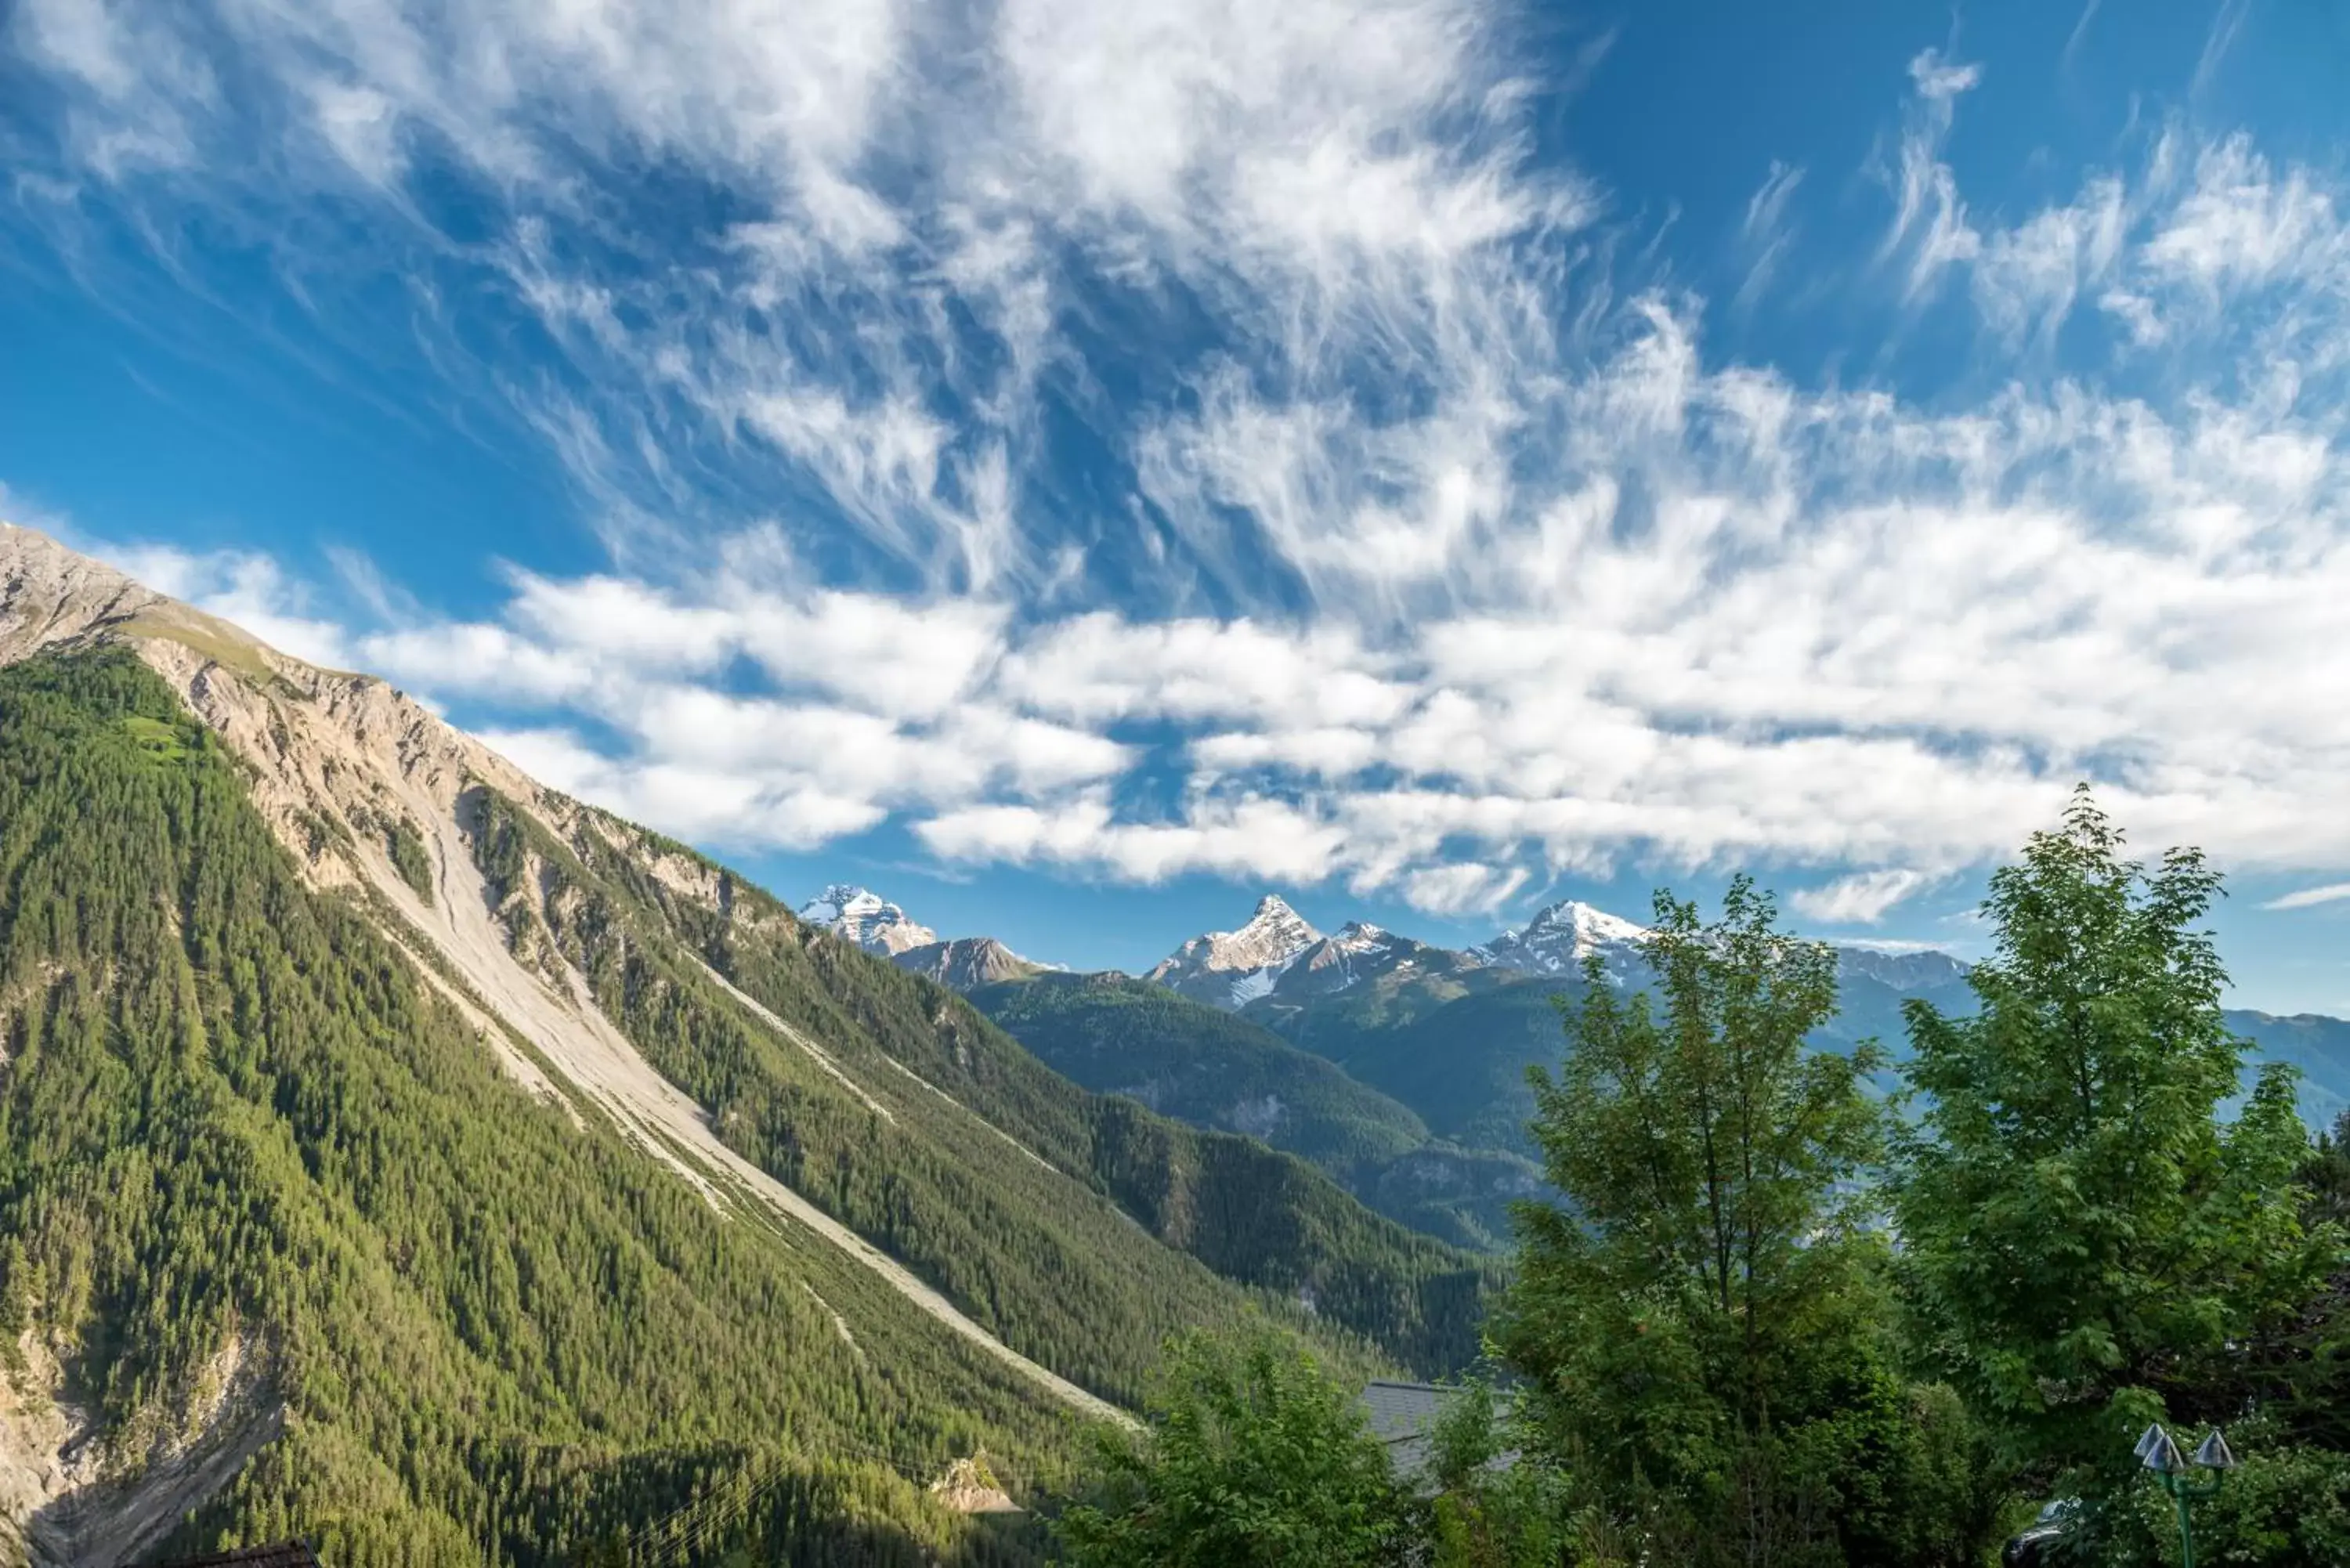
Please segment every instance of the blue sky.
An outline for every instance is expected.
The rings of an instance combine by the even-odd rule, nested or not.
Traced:
[[[2233,878],[2218,929],[2248,1004],[2349,1012],[2350,490],[2341,397],[2350,350],[2350,175],[2342,165],[2350,24],[2309,5],[1509,5],[1481,0],[691,2],[18,0],[0,48],[0,513],[59,532],[306,656],[394,678],[554,783],[706,846],[796,898],[837,877],[869,882],[947,934],[987,931],[1052,961],[1138,968],[1275,888],[1325,925],[1357,916],[1446,941],[1482,938],[1566,895],[1638,914],[1659,882],[1701,894],[1752,866],[1812,932],[1970,950],[1983,876],[2087,776],[2140,845],[2204,844]]]

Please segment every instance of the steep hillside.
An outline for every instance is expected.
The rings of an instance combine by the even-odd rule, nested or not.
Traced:
[[[1114,974],[1046,976],[976,989],[970,1002],[1047,1064],[1087,1087],[1128,1096],[1176,1118],[1253,1137],[1336,1170],[1390,1158],[1427,1141],[1427,1128],[1409,1109],[1349,1078],[1326,1060],[1300,1051],[1243,1018],[1180,997],[1149,982]]]
[[[35,1563],[140,1562],[192,1507],[180,1546],[315,1530],[335,1563],[500,1561],[553,1564],[685,1504],[700,1486],[760,1461],[810,1517],[768,1529],[768,1542],[847,1561],[913,1563],[965,1534],[902,1479],[983,1446],[1032,1480],[1059,1462],[1064,1407],[1024,1372],[956,1334],[839,1248],[810,1244],[722,1168],[695,1165],[707,1196],[644,1156],[616,1114],[549,1087],[556,1071],[520,1039],[488,1046],[481,1004],[421,973],[358,903],[308,888],[256,810],[234,758],[128,654],[104,651],[0,669],[0,1501]]]
[[[120,1562],[191,1506],[190,1541],[317,1524],[339,1542],[334,1562],[457,1561],[503,1531],[508,1561],[568,1561],[588,1523],[620,1529],[755,1465],[800,1531],[857,1531],[879,1562],[960,1531],[900,1481],[826,1469],[830,1454],[917,1470],[979,1445],[1049,1476],[1076,1417],[1131,1401],[1166,1331],[1269,1309],[1347,1365],[1441,1369],[1472,1355],[1482,1272],[1469,1259],[1368,1213],[1309,1167],[1242,1139],[1204,1135],[1070,1085],[942,989],[800,922],[775,900],[681,847],[546,791],[382,682],[309,669],[22,530],[0,530],[0,648],[11,715],[1,727],[0,914],[7,940],[0,993],[0,1196],[26,1262],[6,1263],[21,1372],[0,1401],[0,1518],[18,1521],[41,1561]],[[88,1532],[135,1514],[140,1542]],[[826,1389],[804,1412],[795,1402],[804,1376]]]
[[[460,802],[492,907],[516,958],[576,981],[654,1068],[706,1112],[722,1143],[908,1264],[1004,1342],[1114,1398],[1129,1399],[1168,1325],[1215,1314],[1219,1297],[1180,1267],[1180,1251],[1277,1300],[1311,1302],[1319,1319],[1363,1335],[1408,1365],[1431,1370],[1472,1358],[1477,1278],[1471,1261],[1368,1213],[1305,1163],[1235,1139],[1201,1133],[1084,1092],[1040,1063],[954,994],[834,936],[809,931],[762,890],[606,815],[574,806],[560,835],[508,798],[478,785]],[[1136,1248],[1135,1219],[1172,1250]]]
[[[1123,1096],[1192,1125],[1244,1134],[1311,1160],[1373,1208],[1416,1229],[1471,1247],[1498,1248],[1510,1238],[1508,1204],[1536,1190],[1540,1174],[1522,1157],[1466,1150],[1433,1140],[1418,1116],[1400,1104],[1354,1080],[1327,1060],[1301,1050],[1243,1018],[1122,975],[1045,976],[977,988],[970,1001],[1052,1068],[1090,1089]]]

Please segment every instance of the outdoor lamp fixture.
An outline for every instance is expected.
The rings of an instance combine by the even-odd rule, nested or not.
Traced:
[[[2173,1500],[2178,1517],[2184,1568],[2193,1568],[2194,1561],[2190,1523],[2191,1502],[2215,1496],[2220,1490],[2226,1471],[2238,1464],[2220,1430],[2216,1427],[2193,1453],[2191,1461],[2182,1458],[2175,1442],[2159,1423],[2151,1425],[2138,1440],[2133,1452]],[[2190,1466],[2210,1472],[2208,1480],[2199,1481],[2190,1479]]]

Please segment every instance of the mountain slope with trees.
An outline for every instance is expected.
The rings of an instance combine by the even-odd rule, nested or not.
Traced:
[[[1469,1149],[1433,1138],[1420,1119],[1399,1103],[1359,1083],[1329,1061],[1291,1044],[1243,1017],[1191,1000],[1160,986],[1115,974],[1051,974],[973,989],[968,1000],[1048,1065],[1091,1090],[1128,1096],[1180,1121],[1252,1136],[1315,1163],[1377,1210],[1421,1231],[1467,1245],[1493,1249],[1507,1243],[1511,1203],[1534,1194],[1538,1179],[1530,1160],[1499,1151]]]
[[[1437,996],[1347,996],[1277,1010],[1254,1002],[1241,1016],[1262,1022],[1301,1048],[1326,1057],[1348,1075],[1412,1109],[1439,1138],[1530,1154],[1525,1129],[1535,1107],[1526,1071],[1555,1059],[1555,998],[1580,996],[1582,979],[1511,974],[1466,992]],[[1965,966],[1941,953],[1888,954],[1838,949],[1838,1009],[1813,1032],[1815,1045],[1840,1052],[1874,1038],[1891,1051],[1889,1062],[1870,1076],[1878,1092],[1891,1092],[1908,1046],[1904,1011],[1913,1000],[1958,1012],[1974,1006]],[[2254,1046],[2239,1090],[2249,1094],[2259,1063],[2285,1061],[2300,1070],[2296,1103],[2311,1127],[2325,1127],[2350,1104],[2350,1022],[2310,1015],[2284,1017],[2230,1008],[2221,1014],[2230,1030]],[[1637,990],[1654,981],[1637,962],[1610,969],[1610,982]]]
[[[814,1519],[772,1538],[864,1562],[910,1562],[963,1535],[897,1473],[984,1447],[1028,1476],[1052,1473],[1062,1417],[1023,1380],[960,1344],[837,1253],[796,1242],[747,1204],[715,1206],[639,1153],[605,1117],[537,1099],[504,1077],[471,1023],[349,899],[311,890],[250,804],[234,757],[128,654],[107,652],[0,669],[0,1251],[12,1387],[35,1397],[55,1345],[66,1363],[46,1393],[74,1407],[117,1462],[91,1492],[52,1499],[19,1525],[52,1560],[87,1562],[91,1530],[149,1500],[140,1484],[197,1428],[255,1454],[177,1534],[183,1546],[312,1532],[338,1564],[472,1559],[558,1563],[671,1511],[754,1455],[780,1460]]]
[[[138,1493],[145,1541],[192,1506],[192,1543],[302,1528],[338,1542],[333,1561],[562,1561],[687,1499],[769,1477],[790,1531],[886,1562],[962,1536],[902,1476],[983,1447],[1026,1487],[1066,1455],[1070,1405],[1133,1404],[1159,1344],[1175,1329],[1266,1316],[1344,1366],[1440,1371],[1470,1358],[1492,1267],[1372,1214],[1306,1164],[1244,1139],[1202,1133],[1060,1079],[950,992],[804,925],[768,896],[680,846],[550,793],[382,683],[307,668],[22,530],[5,530],[0,585],[0,1201],[17,1245],[0,1259],[18,1380],[0,1394],[0,1507],[47,1561],[127,1561],[88,1532]]]

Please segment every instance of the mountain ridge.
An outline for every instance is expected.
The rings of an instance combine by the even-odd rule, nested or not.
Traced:
[[[1144,978],[1180,996],[1256,1023],[1294,1046],[1333,1062],[1358,1082],[1413,1111],[1442,1146],[1528,1157],[1523,1126],[1534,1108],[1523,1077],[1527,1065],[1554,1064],[1565,1042],[1551,999],[1578,995],[1584,959],[1596,956],[1612,984],[1636,987],[1648,973],[1638,947],[1647,931],[1638,924],[1571,898],[1545,907],[1521,926],[1466,950],[1444,950],[1357,920],[1327,936],[1303,920],[1277,894],[1263,895],[1249,925],[1188,940]],[[1840,979],[1840,1011],[1817,1039],[1823,1047],[1844,1050],[1866,1036],[1896,1045],[1905,1038],[1904,1005],[1915,998],[1952,1012],[1972,1009],[1966,963],[1941,949],[1833,941]],[[2350,1022],[2309,1013],[2287,1019],[2249,1009],[2229,1009],[2230,1026],[2252,1044],[2255,1060],[2287,1060],[2301,1071],[2300,1109],[2312,1127],[2326,1127],[2350,1102]],[[1003,1021],[1101,1087],[1153,1094],[1156,1078],[1121,1073],[1006,1011]],[[1159,1100],[1199,1126],[1234,1126],[1232,1106]],[[1365,1200],[1425,1226],[1430,1210],[1398,1208],[1356,1183]],[[1185,1024],[1177,1034],[1214,1054],[1214,1032]],[[1458,1216],[1440,1209],[1433,1233],[1464,1239]],[[1231,1065],[1245,1077],[1256,1075],[1245,1051]],[[1175,1044],[1172,1039],[1150,1045],[1154,1060]],[[1003,994],[991,991],[986,1006],[1003,1007]],[[1326,1165],[1353,1184],[1349,1167]]]

